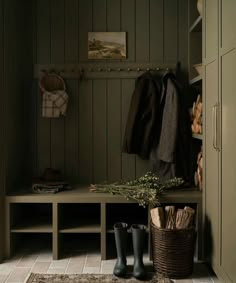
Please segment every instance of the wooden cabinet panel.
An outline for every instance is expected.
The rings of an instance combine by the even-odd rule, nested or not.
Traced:
[[[222,78],[222,236],[222,261],[221,263],[224,270],[232,282],[236,282],[236,271],[235,267],[236,259],[236,252],[235,254],[236,246],[236,230],[235,226],[236,218],[235,208],[236,190],[236,182],[235,165],[236,163],[235,146],[236,133],[235,120],[236,98],[235,93],[235,80],[236,48],[222,57],[222,70],[221,74]]]
[[[217,110],[216,107],[218,100],[218,60],[213,61],[213,62],[206,66],[205,73],[205,121],[206,125],[205,140],[205,148],[206,166],[205,183],[206,191],[205,195],[206,199],[206,220],[205,218],[206,228],[207,244],[205,245],[206,249],[206,253],[208,260],[212,263],[213,267],[218,265],[218,260],[219,250],[218,246],[219,242],[218,238],[219,220],[219,186],[218,173],[219,155],[217,150],[213,146],[214,135],[216,134],[214,125],[213,120],[215,118],[213,114]]]
[[[205,58],[207,59],[211,59],[217,57],[218,53],[217,54],[218,46],[218,14],[218,1],[214,0],[207,0],[209,1],[205,1],[205,8],[207,17],[205,19]]]
[[[221,3],[222,14],[221,19],[221,25],[222,23],[221,32],[221,47],[225,49],[225,48],[229,48],[233,46],[235,47],[236,41],[236,35],[235,31],[236,27],[235,15],[236,7],[236,1],[234,0],[229,0],[225,1],[222,0]]]

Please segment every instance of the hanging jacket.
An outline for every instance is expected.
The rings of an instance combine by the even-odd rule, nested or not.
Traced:
[[[189,179],[189,147],[191,134],[185,110],[183,106],[183,101],[175,75],[171,73],[167,73],[163,74],[159,73],[153,74],[147,71],[136,80],[135,87],[131,100],[123,142],[122,151],[129,153],[133,153],[138,155],[144,159],[150,159],[153,170],[162,179],[168,179],[176,176],[180,176],[187,180]]]
[[[135,88],[132,96],[123,140],[122,151],[139,155],[142,159],[149,159],[150,152],[152,148],[156,133],[156,121],[158,114],[158,109],[160,104],[161,94],[161,86],[157,79],[156,81],[153,76],[150,72],[146,72],[139,77],[138,77],[135,83]]]
[[[162,116],[161,127],[159,135],[157,138],[156,143],[152,149],[150,156],[153,171],[159,175],[161,179],[167,179],[175,177],[181,177],[188,182],[190,178],[189,165],[189,157],[191,133],[190,128],[189,120],[187,115],[187,111],[184,106],[184,102],[181,93],[180,87],[173,74],[166,74],[163,78],[162,82],[163,86],[163,91]]]

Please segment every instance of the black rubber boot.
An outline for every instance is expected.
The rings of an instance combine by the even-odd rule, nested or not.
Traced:
[[[120,222],[119,223],[115,223],[114,228],[115,239],[117,255],[117,259],[113,272],[113,274],[119,277],[122,277],[126,275],[127,267],[126,255],[127,235],[127,230],[128,224]]]
[[[146,226],[144,225],[134,224],[131,226],[133,245],[134,257],[134,261],[133,276],[138,279],[144,279],[147,275],[143,262],[143,254],[145,238],[146,230]]]

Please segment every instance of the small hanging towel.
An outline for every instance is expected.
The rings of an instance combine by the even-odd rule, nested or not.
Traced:
[[[61,90],[56,90],[58,91],[50,92],[47,91],[43,93],[42,110],[42,115],[43,117],[54,118],[60,117],[62,115],[66,115],[67,106],[68,102],[68,96],[65,91]]]

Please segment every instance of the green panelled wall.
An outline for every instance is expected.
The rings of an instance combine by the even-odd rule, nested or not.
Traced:
[[[30,99],[31,107],[30,111],[31,129],[30,133],[33,175],[36,176],[41,174],[45,168],[51,167],[60,169],[69,181],[84,183],[130,179],[147,171],[149,167],[148,163],[133,155],[124,154],[120,151],[130,101],[134,86],[135,79],[122,79],[118,76],[112,79],[107,79],[104,72],[104,77],[85,80],[67,79],[66,83],[69,96],[69,104],[66,118],[53,119],[41,118],[41,96],[38,90],[37,80],[34,81],[32,94]],[[34,8],[34,31],[33,38],[34,64],[72,64],[87,63],[87,31],[127,31],[128,57],[125,62],[155,63],[159,64],[166,63],[174,64],[179,60],[187,67],[187,0],[68,0],[36,0]]]
[[[0,108],[0,134],[3,138],[4,134],[3,115],[4,111],[3,102],[3,90],[4,84],[3,79],[4,67],[3,63],[4,59],[3,36],[4,19],[3,14],[3,0],[0,0],[0,88],[1,90],[0,95],[1,99]],[[0,262],[2,261],[3,257],[3,231],[4,221],[3,214],[4,216],[3,209],[4,183],[4,171],[5,173],[4,164],[4,144],[3,139],[2,137],[0,140]]]
[[[33,68],[32,64],[33,60],[32,53],[32,5],[30,0],[21,1],[13,0],[4,1],[4,84],[5,114],[4,125],[6,132],[7,141],[6,145],[6,190],[13,190],[27,179],[28,172],[31,165],[29,155],[30,142],[28,136],[30,122],[28,116],[29,107],[28,100],[32,83],[32,72]]]
[[[32,51],[32,6],[30,0],[23,1],[11,0],[0,0],[0,88],[1,90],[0,95],[1,99],[0,108],[0,166],[0,261],[3,256],[4,236],[4,197],[5,193],[13,190],[28,178],[26,173],[31,165],[28,149],[30,148],[30,141],[27,139],[29,130],[28,117],[27,112],[29,107],[27,101],[32,79],[32,65],[33,59],[31,55]]]

